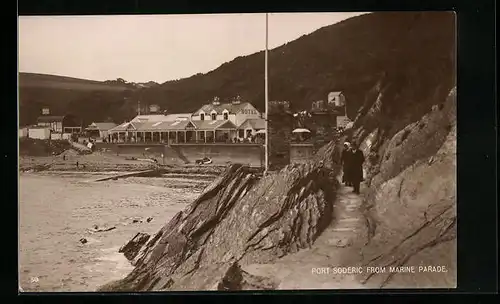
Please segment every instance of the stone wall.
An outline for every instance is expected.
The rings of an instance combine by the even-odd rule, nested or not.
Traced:
[[[312,160],[314,156],[314,148],[313,144],[291,144],[290,147],[290,163],[293,164],[304,164]]]
[[[159,144],[125,144],[121,145],[107,144],[97,144],[97,148],[106,148],[121,156],[142,158],[145,157],[152,157],[160,160],[163,153],[163,163],[171,165],[180,165],[188,163],[194,164],[197,159],[201,159],[207,157],[212,159],[213,164],[224,165],[231,163],[237,163],[247,165],[253,167],[264,167],[264,149],[263,145],[257,144],[181,144],[168,146]]]
[[[216,144],[218,145],[208,144],[205,145],[201,144],[183,144],[181,145],[171,145],[172,148],[177,149],[178,155],[181,159],[188,161],[190,163],[195,163],[196,160],[206,157],[210,158],[214,164],[221,165],[234,164],[238,163],[252,167],[264,167],[264,149],[263,145],[257,144]]]

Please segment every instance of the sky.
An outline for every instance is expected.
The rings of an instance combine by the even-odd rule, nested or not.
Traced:
[[[141,82],[154,81],[159,83],[191,76],[198,73],[206,73],[237,57],[251,54],[265,49],[265,14],[241,14],[207,15],[144,15],[82,16],[20,16],[18,31],[18,63],[20,72],[27,72],[58,75],[102,81],[120,78],[133,82]],[[284,13],[280,14],[269,14],[269,50],[321,28],[364,13]]]

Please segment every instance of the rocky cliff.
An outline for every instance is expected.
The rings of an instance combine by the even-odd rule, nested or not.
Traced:
[[[377,128],[364,138],[360,135],[368,133],[362,126],[355,132],[366,154],[373,155],[366,165],[367,185],[365,196],[365,213],[368,234],[365,239],[361,239],[351,252],[360,250],[361,254],[358,258],[365,267],[387,267],[386,273],[372,274],[365,273],[359,276],[360,280],[371,287],[408,288],[448,288],[456,286],[456,100],[454,87],[444,102],[435,104],[430,112],[400,130],[389,139],[384,139]],[[389,267],[410,267],[415,266],[415,274],[389,272]]]
[[[128,244],[121,249],[136,267],[127,277],[120,281],[110,283],[102,287],[99,291],[197,290],[272,289],[277,284],[271,280],[251,275],[241,270],[240,265],[255,263],[269,263],[285,255],[310,246],[330,222],[337,183],[335,177],[338,172],[338,167],[331,157],[321,157],[307,164],[298,166],[288,166],[280,171],[260,178],[250,172],[249,168],[239,165],[231,165],[219,179],[214,182],[185,210],[179,213],[156,234],[150,238],[144,235],[138,235]],[[323,148],[330,152],[323,155],[339,154],[334,145]]]

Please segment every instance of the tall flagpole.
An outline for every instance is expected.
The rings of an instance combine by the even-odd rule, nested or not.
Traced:
[[[264,173],[265,175],[268,171],[269,167],[269,154],[268,156],[269,148],[269,141],[268,118],[268,101],[269,103],[268,96],[268,13],[266,13],[266,21],[265,54],[265,128],[266,132],[265,137],[265,169]]]
[[[268,60],[267,56],[268,44],[269,32],[268,27],[269,23],[268,19],[270,14],[266,13],[266,44],[265,57],[264,80],[264,84],[265,106],[266,106],[265,113],[266,134],[265,155],[265,167],[264,174],[266,174],[269,169],[269,125],[268,121],[269,113],[269,108],[268,106],[269,102],[269,98],[267,72],[267,68]]]

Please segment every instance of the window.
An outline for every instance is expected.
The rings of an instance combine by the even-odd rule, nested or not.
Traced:
[[[244,131],[245,130],[242,129],[238,130],[238,136],[239,138],[243,138],[244,136]]]
[[[228,113],[226,112],[223,114],[224,120],[228,120]]]
[[[213,113],[211,114],[212,120],[216,120],[216,115],[217,117],[216,113]]]
[[[206,114],[202,113],[200,115],[200,120],[204,121],[203,120],[205,119],[205,115]]]

